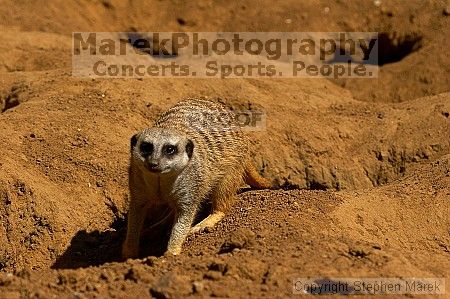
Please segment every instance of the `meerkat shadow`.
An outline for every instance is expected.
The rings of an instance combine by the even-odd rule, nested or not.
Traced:
[[[96,230],[91,232],[84,230],[78,231],[72,239],[68,247],[63,254],[58,257],[51,268],[54,269],[72,269],[83,268],[91,266],[98,266],[110,262],[119,262],[123,261],[121,254],[121,247],[126,235],[126,228],[127,218],[119,218],[112,223],[109,228],[103,231]],[[170,229],[166,222],[149,230],[143,230],[141,238],[141,250],[139,258],[150,256],[159,256],[163,255],[168,241]]]
[[[118,261],[120,258],[120,251],[121,243],[124,237],[126,224],[126,220],[122,218],[115,220],[110,226],[109,228],[104,231],[97,230],[90,232],[83,230],[78,231],[72,239],[69,245],[63,254],[58,257],[51,268],[56,269],[73,269],[100,265],[109,262]]]

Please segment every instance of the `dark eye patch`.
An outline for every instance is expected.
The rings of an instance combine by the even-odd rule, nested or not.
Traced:
[[[130,140],[130,150],[133,151],[133,150],[136,145],[138,141],[138,134],[136,134],[132,136]]]
[[[152,143],[148,142],[142,142],[140,146],[140,149],[141,153],[144,157],[148,156],[152,154],[154,149],[154,145]]]
[[[178,147],[175,145],[165,144],[167,145],[164,145],[162,150],[164,155],[168,156],[172,156],[178,153]]]
[[[186,147],[186,152],[189,158],[192,158],[193,153],[194,145],[193,141],[189,139],[187,142]]]

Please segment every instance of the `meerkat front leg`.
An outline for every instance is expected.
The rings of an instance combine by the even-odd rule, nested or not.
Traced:
[[[211,197],[212,203],[212,210],[210,215],[200,222],[191,228],[191,233],[196,233],[205,230],[206,228],[210,228],[214,227],[217,223],[223,219],[227,211],[229,211],[231,205],[236,199],[235,193],[236,194],[241,182],[241,181],[235,178],[234,172],[232,172],[223,178],[213,190]]]
[[[188,206],[187,205],[182,208],[180,208],[175,218],[175,221],[172,229],[170,238],[168,243],[167,252],[174,255],[178,255],[181,251],[183,243],[188,235],[195,217],[196,210],[196,206],[192,205]]]
[[[139,253],[139,245],[140,237],[145,218],[147,213],[148,207],[144,202],[134,201],[132,200],[130,204],[130,209],[128,214],[127,233],[126,238],[123,244],[122,249],[122,257],[126,259],[129,258],[134,258],[138,257]]]

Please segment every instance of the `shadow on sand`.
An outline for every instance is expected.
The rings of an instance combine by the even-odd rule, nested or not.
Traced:
[[[53,269],[73,269],[92,266],[98,266],[105,263],[123,261],[121,257],[121,247],[126,235],[126,219],[118,219],[112,223],[109,229],[104,231],[94,231],[89,233],[84,230],[78,231],[77,234],[73,237],[69,246],[63,254],[59,256],[52,266]],[[164,252],[168,239],[169,228],[167,224],[157,226],[150,231],[144,231],[141,238],[141,250],[140,257],[153,256],[161,256]]]

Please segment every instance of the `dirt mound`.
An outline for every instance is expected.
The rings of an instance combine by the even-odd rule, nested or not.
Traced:
[[[252,191],[240,195],[240,200],[229,215],[213,231],[189,238],[186,251],[177,257],[153,257],[121,263],[110,263],[102,266],[71,270],[48,271],[43,275],[25,270],[13,275],[4,275],[1,279],[4,292],[33,295],[53,293],[59,295],[134,297],[138,296],[173,297],[185,296],[256,297],[285,297],[291,294],[293,278],[313,276],[376,276],[393,277],[397,276],[440,277],[449,275],[448,200],[450,193],[450,156],[448,155],[434,162],[420,166],[408,177],[394,184],[379,188],[336,193],[321,191]],[[92,244],[86,237],[86,245],[78,255],[86,257],[86,253],[108,247],[110,242],[91,234]],[[22,289],[23,284],[27,285],[27,291]],[[106,256],[113,260],[117,256]],[[76,252],[72,258],[77,259]]]
[[[0,72],[35,71],[41,71],[55,69],[65,67],[70,67],[70,53],[71,42],[70,37],[62,36],[58,34],[38,32],[25,32],[7,29],[2,31],[2,42],[0,46]]]
[[[39,42],[27,46],[33,41],[27,40],[26,44],[11,50],[10,46],[2,47],[8,54],[0,54],[4,61],[3,69],[11,70],[48,69],[56,65],[70,65],[69,52],[61,53],[61,46],[67,43],[61,39],[69,37],[73,31],[151,31],[235,31],[240,32],[255,31],[280,32],[287,31],[298,32],[343,31],[378,32],[384,37],[380,46],[380,62],[383,63],[377,80],[367,79],[342,79],[334,82],[351,91],[358,100],[373,102],[399,102],[449,91],[450,81],[450,67],[446,52],[441,50],[450,47],[450,21],[448,4],[445,0],[433,1],[413,0],[405,4],[403,0],[387,1],[373,1],[363,4],[358,1],[320,1],[310,2],[284,1],[275,5],[269,0],[242,3],[201,1],[191,2],[178,1],[174,2],[164,1],[150,2],[143,0],[124,2],[119,0],[71,1],[58,0],[43,4],[38,1],[32,3],[9,0],[0,9],[0,26],[28,32],[46,32],[47,36],[42,33],[37,33],[30,39]],[[56,40],[61,40],[60,45],[46,51],[40,49],[39,43],[50,45]],[[48,55],[54,59],[55,63],[49,65]],[[60,57],[68,57],[67,61],[62,61]],[[35,33],[23,33],[28,36]],[[29,49],[33,54],[29,55]]]
[[[250,297],[285,297],[292,294],[292,280],[297,277],[317,276],[330,277],[442,277],[449,276],[450,150],[450,121],[449,62],[444,49],[449,43],[449,20],[444,1],[382,2],[285,2],[275,5],[269,1],[255,3],[201,2],[84,1],[39,2],[5,1],[0,10],[0,30],[3,34],[0,55],[0,252],[0,298],[61,296],[90,297],[150,297],[164,298],[189,296]],[[136,131],[151,124],[161,112],[183,98],[199,96],[219,99],[231,106],[250,109],[256,105],[267,113],[267,127],[258,132],[250,132],[254,153],[254,162],[262,174],[278,184],[280,190],[243,192],[232,212],[212,231],[190,237],[181,256],[175,258],[160,256],[164,250],[166,234],[162,227],[149,233],[143,245],[142,260],[120,261],[119,253],[125,230],[128,197],[127,182],[129,138]],[[383,34],[382,63],[379,80],[268,79],[171,79],[125,80],[79,79],[71,77],[71,31],[377,31]]]

